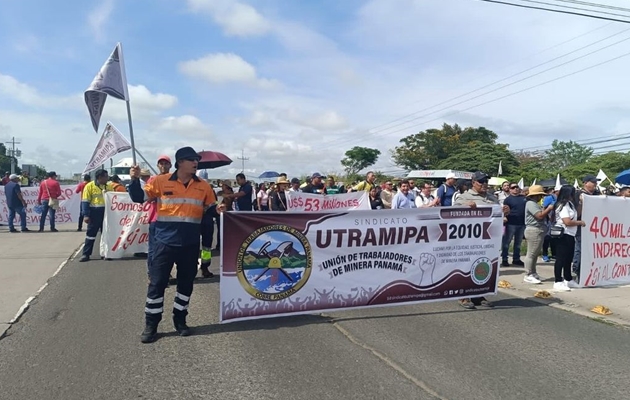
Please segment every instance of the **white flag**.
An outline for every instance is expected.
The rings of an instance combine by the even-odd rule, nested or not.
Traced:
[[[579,184],[577,179],[575,179],[574,186],[576,189],[579,189]]]
[[[502,165],[502,161],[501,159],[499,165],[498,169],[498,173],[497,176],[501,176],[503,174]]]
[[[101,116],[108,94],[118,99],[128,101],[129,96],[121,44],[119,42],[107,60],[103,65],[84,94],[85,101],[88,108],[94,129],[97,133]]]
[[[518,185],[520,189],[524,189],[524,180],[522,177],[518,183]]]
[[[555,188],[553,188],[557,191],[559,191],[561,189],[562,185],[560,175],[559,173],[557,176]]]
[[[597,175],[597,178],[599,182],[598,185],[599,188],[603,187],[601,186],[604,182],[605,181],[609,179],[602,169],[600,169]],[[611,182],[612,184],[612,181]]]
[[[82,174],[88,173],[97,169],[103,164],[117,154],[131,149],[131,145],[123,135],[109,122],[108,122],[91,158]]]
[[[535,179],[537,178],[535,178],[532,184],[532,186],[536,185],[537,180]]]

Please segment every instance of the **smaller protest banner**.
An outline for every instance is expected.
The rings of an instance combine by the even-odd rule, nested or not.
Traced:
[[[55,220],[56,224],[77,222],[80,212],[80,205],[81,201],[80,194],[75,193],[76,185],[61,185],[61,196],[59,199],[60,205],[55,215]],[[26,210],[27,214],[27,225],[39,225],[41,218],[41,214],[35,212],[35,208],[39,192],[39,187],[22,187],[21,192],[27,204]],[[9,210],[6,201],[4,186],[0,186],[0,224],[7,224]],[[16,216],[14,223],[19,227],[19,216]]]
[[[144,253],[148,252],[149,213],[150,203],[134,203],[130,198],[129,193],[111,192],[104,193],[105,207],[105,215],[100,247],[100,255],[106,258],[115,259],[133,256],[134,253]]]
[[[360,210],[367,210],[371,209],[368,193],[363,191],[331,195],[324,195],[289,191],[287,193],[288,211],[295,211],[310,212],[329,211]]]
[[[586,227],[581,229],[581,264],[580,285],[584,287],[590,287],[626,284],[630,283],[630,214],[628,210],[630,202],[627,198],[607,196],[583,196],[583,203],[582,220],[586,222]]]
[[[100,168],[102,164],[110,159],[117,154],[131,149],[131,145],[127,140],[117,129],[114,125],[108,122],[90,160],[87,164],[83,172],[85,174]]]

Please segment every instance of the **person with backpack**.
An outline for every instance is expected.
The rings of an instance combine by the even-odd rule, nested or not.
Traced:
[[[424,182],[421,190],[416,194],[415,203],[417,208],[423,208],[432,207],[436,197],[432,195],[431,192],[433,190],[433,186],[431,184]]]
[[[449,172],[446,176],[446,181],[438,188],[435,199],[431,205],[434,206],[438,206],[449,207],[453,205],[453,196],[455,195],[456,191],[455,185],[457,181],[455,174],[453,172]]]

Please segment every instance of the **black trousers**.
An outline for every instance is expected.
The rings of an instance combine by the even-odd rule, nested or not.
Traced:
[[[87,226],[86,238],[83,250],[83,256],[91,257],[94,245],[98,232],[102,230],[105,208],[103,207],[91,207],[90,210],[90,216],[89,214],[90,221]]]
[[[193,282],[197,272],[199,252],[199,243],[185,246],[170,246],[156,240],[153,247],[153,252],[149,266],[149,273],[150,283],[148,287],[145,309],[146,325],[156,326],[161,320],[164,307],[164,295],[173,265],[177,263],[177,287],[173,307],[173,317],[180,321],[184,321],[188,313],[188,308],[193,288]]]
[[[564,280],[568,281],[572,280],[571,267],[573,257],[575,248],[575,237],[571,236],[567,234],[563,234],[559,239],[553,239],[556,243],[556,259],[554,265],[554,274],[555,282],[562,282]]]
[[[542,254],[543,256],[547,256],[551,255],[552,257],[556,257],[556,241],[551,239],[551,235],[546,235],[543,242],[543,250]],[[550,250],[551,254],[548,254]]]
[[[80,214],[78,220],[78,229],[81,230],[82,230],[83,226],[84,216],[82,211],[80,211]]]

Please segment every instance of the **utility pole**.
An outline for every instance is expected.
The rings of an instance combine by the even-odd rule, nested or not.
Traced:
[[[244,156],[244,149],[242,149],[242,156],[237,158],[242,161],[242,171],[240,172],[244,173],[245,165],[245,161],[248,161],[249,159],[249,158]]]
[[[17,149],[16,148],[16,144],[21,144],[21,142],[16,142],[15,137],[12,137],[12,140],[8,142],[4,142],[7,144],[11,144],[11,149],[7,152],[10,154],[8,154],[11,158],[11,174],[15,174],[16,162],[16,158],[20,156],[21,156],[21,150]]]

